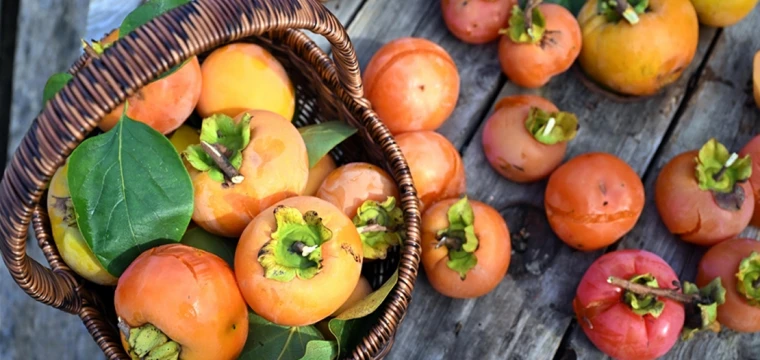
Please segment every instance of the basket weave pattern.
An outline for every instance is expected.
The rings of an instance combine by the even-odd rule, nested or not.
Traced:
[[[399,275],[398,282],[379,311],[381,315],[350,356],[358,359],[381,358],[389,351],[397,326],[403,318],[410,300],[420,260],[420,217],[417,198],[408,166],[393,138],[363,97],[362,82],[354,50],[344,28],[336,18],[316,0],[197,0],[172,10],[142,26],[112,45],[97,59],[84,55],[69,69],[74,79],[46,104],[17,149],[0,185],[0,251],[11,274],[21,288],[37,301],[79,316],[108,359],[128,359],[121,345],[115,322],[112,289],[85,282],[69,269],[60,257],[52,239],[44,195],[51,177],[77,145],[93,132],[100,120],[143,86],[182,61],[195,55],[202,56],[215,48],[236,41],[251,41],[266,47],[284,65],[296,88],[297,103],[295,124],[299,126],[337,119],[359,128],[358,134],[331,153],[339,162],[366,161],[382,167],[395,179],[400,195],[399,203],[404,213],[406,239],[398,252],[369,270],[369,280],[376,286],[398,265]],[[30,222],[50,266],[46,268],[26,255],[26,244]],[[298,29],[305,29],[326,37],[332,43],[334,62]]]

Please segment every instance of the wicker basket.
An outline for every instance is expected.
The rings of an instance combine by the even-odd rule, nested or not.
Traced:
[[[364,98],[359,68],[352,45],[342,25],[318,0],[198,0],[172,10],[142,26],[114,44],[98,60],[84,55],[69,70],[75,78],[49,102],[34,121],[15,153],[0,185],[0,223],[2,256],[11,274],[20,287],[37,301],[79,316],[108,359],[128,359],[120,343],[113,306],[113,287],[104,287],[85,281],[71,271],[61,259],[52,239],[44,201],[46,188],[53,174],[75,147],[93,132],[100,120],[143,86],[167,70],[194,55],[202,57],[213,49],[234,41],[252,41],[268,48],[285,67],[296,86],[297,106],[294,122],[299,126],[338,118],[360,130],[331,153],[339,164],[352,161],[367,161],[383,167],[397,183],[406,226],[406,239],[403,245],[385,261],[363,270],[373,286],[380,285],[398,265],[399,279],[386,301],[378,310],[380,316],[349,356],[358,359],[382,358],[390,350],[396,329],[403,318],[410,300],[420,258],[418,201],[407,164],[393,138]],[[27,236],[30,222],[51,269],[42,266],[26,255]],[[308,30],[326,37],[332,43],[335,63],[299,29]]]

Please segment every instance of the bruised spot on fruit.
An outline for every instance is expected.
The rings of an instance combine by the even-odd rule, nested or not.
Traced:
[[[352,256],[355,262],[357,262],[357,263],[361,261],[361,259],[354,251],[350,244],[346,243],[342,243],[340,248]]]
[[[608,201],[604,201],[603,204],[603,206],[607,206],[608,205]]]

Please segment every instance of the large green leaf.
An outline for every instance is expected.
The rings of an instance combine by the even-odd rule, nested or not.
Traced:
[[[59,92],[67,83],[73,79],[72,75],[68,73],[56,73],[51,76],[46,83],[43,92],[43,106]]]
[[[323,335],[313,326],[289,327],[275,324],[254,313],[249,311],[249,333],[247,341],[238,360],[270,359],[287,360],[307,359],[312,360],[331,360],[337,352],[337,345],[332,341],[325,340]]]
[[[339,347],[339,354],[348,353],[362,338],[377,319],[380,313],[377,310],[386,298],[398,281],[398,268],[392,276],[379,288],[328,322],[330,331],[338,341]]]
[[[333,148],[358,131],[357,129],[341,121],[329,121],[321,123],[302,127],[298,129],[303,138],[306,145],[309,159],[309,168],[314,167],[319,160],[325,155],[329,153]]]
[[[180,156],[167,138],[147,125],[126,117],[127,106],[125,106],[122,117],[115,127],[107,132],[84,141],[72,153],[69,160],[68,179],[78,226],[96,257],[111,275],[119,276],[140,253],[157,245],[180,241],[191,219],[194,199],[192,182]]]
[[[200,227],[195,227],[195,228],[188,230],[181,239],[181,243],[193,247],[215,254],[221,258],[230,265],[231,268],[234,268],[234,260],[235,246],[233,243],[233,239],[228,239],[208,232]]]

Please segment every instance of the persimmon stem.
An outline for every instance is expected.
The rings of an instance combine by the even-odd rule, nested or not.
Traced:
[[[525,19],[525,24],[526,30],[531,38],[535,38],[532,30],[533,20],[533,11],[543,0],[528,0],[524,13]]]
[[[658,297],[662,297],[683,303],[692,303],[699,302],[703,299],[697,294],[683,294],[673,289],[655,288],[640,284],[634,283],[630,281],[612,276],[608,278],[607,282],[613,285],[642,296],[652,295]]]
[[[460,237],[448,236],[445,235],[440,237],[439,241],[435,247],[436,249],[442,246],[446,246],[450,250],[460,250],[462,247],[463,241]]]
[[[308,246],[303,242],[299,241],[295,241],[291,246],[291,251],[305,257],[312,253],[314,251],[319,247],[317,246]]]
[[[556,119],[553,117],[551,117],[548,121],[548,122],[543,132],[544,137],[545,136],[547,136],[550,134],[554,127],[556,123]]]
[[[726,162],[718,172],[714,174],[713,178],[715,181],[719,181],[723,176],[728,169],[730,167],[734,164],[739,157],[737,153],[732,153],[732,154]]]
[[[101,56],[88,42],[83,39],[80,41],[82,41],[83,49],[86,54],[92,58],[96,58],[97,60]]]
[[[229,179],[233,184],[239,184],[245,179],[240,173],[230,162],[227,156],[224,155],[229,151],[227,149],[217,144],[211,144],[205,141],[201,141],[201,147],[212,159],[220,169]]]
[[[360,234],[371,232],[387,232],[388,228],[384,226],[377,224],[369,224],[367,225],[358,227],[357,229]]]

